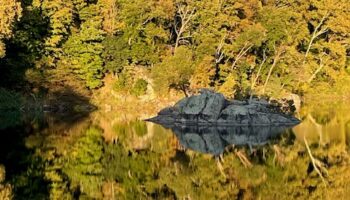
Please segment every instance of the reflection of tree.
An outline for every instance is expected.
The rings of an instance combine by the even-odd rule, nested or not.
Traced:
[[[310,121],[315,127],[319,136],[319,144],[322,145],[323,143],[323,136],[322,125],[317,123],[315,119],[313,118],[311,114],[310,113],[307,117],[308,121],[309,119]]]
[[[346,136],[346,140],[347,146],[350,146],[350,120],[346,122],[345,125]]]
[[[45,180],[49,182],[50,183],[49,188],[49,195],[50,199],[62,199],[69,200],[73,198],[73,197],[69,189],[69,185],[68,178],[65,174],[62,173],[62,169],[65,161],[59,154],[58,155],[56,150],[52,149],[51,149],[44,152],[40,155],[43,159],[45,162],[45,166],[44,170]]]
[[[350,120],[349,109],[346,105],[340,103],[336,104],[334,103],[325,105],[320,103],[317,107],[308,106],[304,107],[302,111],[305,117],[301,124],[293,128],[295,134],[299,141],[303,141],[303,137],[306,136],[308,140],[311,144],[316,142],[317,137],[317,143],[321,145],[327,145],[333,143],[341,143],[345,148],[350,137],[347,124]]]
[[[216,160],[212,155],[198,153],[189,149],[183,150],[175,136],[159,126],[155,126],[146,130],[146,125],[139,121],[113,127],[119,138],[114,142],[104,143],[102,131],[97,128],[82,126],[72,132],[80,132],[84,134],[78,136],[73,134],[56,135],[54,140],[57,144],[53,146],[65,146],[66,148],[59,147],[61,151],[46,148],[53,145],[53,141],[44,148],[37,148],[38,155],[41,159],[46,160],[46,167],[36,169],[35,173],[45,173],[45,178],[50,184],[50,197],[61,199],[77,198],[134,199],[231,199],[239,198],[246,199],[319,199],[328,193],[330,198],[341,197],[346,197],[347,185],[350,185],[349,160],[349,154],[338,144],[331,144],[324,146],[310,144],[310,149],[314,158],[326,163],[325,167],[329,173],[325,178],[329,185],[326,190],[322,185],[322,181],[314,170],[304,143],[294,139],[295,135],[291,132],[281,135],[275,140],[277,144],[254,148],[251,152],[248,147],[227,148]],[[149,137],[145,148],[133,148],[130,144],[144,137]],[[241,159],[249,161],[250,167],[246,168]],[[74,145],[62,144],[62,141],[74,141]],[[246,158],[239,157],[236,152]],[[66,197],[61,196],[66,193]]]
[[[12,186],[8,184],[3,184],[3,181],[4,183],[6,173],[5,168],[4,166],[0,165],[0,199],[11,199],[13,198],[12,191]]]
[[[76,142],[71,151],[68,157],[68,160],[64,168],[64,172],[67,174],[71,181],[71,187],[75,188],[81,192],[81,196],[85,196],[89,198],[101,198],[101,190],[103,177],[101,176],[103,168],[102,167],[101,161],[103,153],[102,138],[101,132],[99,129],[92,127],[87,130],[85,135]]]
[[[157,160],[158,156],[151,152],[133,152],[125,149],[123,146],[119,145],[110,144],[105,146],[105,153],[102,162],[104,171],[103,172],[103,176],[109,181],[115,181],[121,184],[123,189],[119,191],[126,191],[121,193],[127,199],[137,199],[137,197],[142,196],[142,192],[143,190],[141,186],[145,184],[148,181],[152,179],[152,177],[157,176]]]
[[[322,125],[324,125],[330,122],[336,115],[332,110],[326,110],[322,108],[316,110],[315,111],[310,113],[310,115],[314,118],[316,122]]]

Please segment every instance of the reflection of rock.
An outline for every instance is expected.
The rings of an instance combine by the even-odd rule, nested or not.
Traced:
[[[202,137],[198,134],[194,133],[189,133],[182,136],[182,140],[186,142],[182,142],[181,140],[182,145],[187,146],[191,146],[192,149],[195,150],[199,151],[206,148],[206,144]]]
[[[280,112],[277,108],[264,101],[252,100],[250,104],[242,101],[227,101],[222,94],[212,92],[205,90],[200,95],[188,97],[181,100],[173,107],[166,108],[160,111],[157,117],[148,120],[161,124],[183,123],[188,124],[206,124],[211,123],[223,125],[253,125],[251,126],[260,125],[294,125],[299,123],[299,120],[293,117]]]
[[[262,145],[266,143],[271,139],[283,132],[285,128],[299,123],[299,120],[283,113],[276,107],[271,105],[266,101],[253,99],[250,103],[242,101],[229,101],[224,98],[222,94],[207,91],[203,91],[200,95],[188,97],[179,101],[175,106],[163,109],[159,112],[158,116],[149,120],[160,124],[171,129],[177,136],[180,142],[185,148],[189,148],[201,152],[217,155],[223,152],[225,147],[232,144],[239,145],[247,145],[251,146]]]
[[[188,126],[170,125],[166,125],[166,127],[171,129],[178,138],[181,144],[186,148],[201,152],[206,153],[217,155],[221,154],[224,150],[226,146],[234,144],[240,146],[244,145],[255,146],[263,145],[267,143],[272,139],[275,138],[286,130],[289,127],[283,126],[225,126],[216,127],[214,126]]]

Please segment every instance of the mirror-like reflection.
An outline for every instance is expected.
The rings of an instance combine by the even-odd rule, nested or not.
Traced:
[[[41,124],[37,121],[19,126],[3,129],[0,149],[0,199],[8,196],[17,199],[346,199],[350,194],[349,114],[350,108],[345,105],[331,105],[323,107],[306,105],[299,114],[303,122],[292,129],[281,127],[166,127],[141,121],[140,116],[127,112],[97,111],[67,126],[62,126],[55,120]]]
[[[294,127],[293,130],[298,140],[302,141],[305,136],[313,143],[323,146],[328,145],[334,143],[344,146],[344,148],[350,144],[350,108],[347,104],[333,102],[328,104],[309,105],[303,108],[301,112],[303,119],[302,123]]]
[[[218,155],[222,154],[227,146],[233,145],[238,146],[242,146],[246,145],[250,147],[255,146],[259,146],[267,144],[271,140],[275,139],[281,134],[285,132],[290,127],[282,126],[202,126],[190,126],[172,125],[168,125],[164,127],[170,128],[177,137],[179,141],[183,146],[184,148],[188,148],[199,152],[212,154],[214,155]]]

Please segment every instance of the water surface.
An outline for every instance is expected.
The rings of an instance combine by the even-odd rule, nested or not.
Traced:
[[[6,180],[2,185],[11,184],[15,199],[194,199],[346,199],[350,194],[350,161],[349,156],[350,132],[350,107],[343,104],[307,106],[297,114],[303,122],[290,130],[285,127],[164,127],[139,120],[140,115],[129,112],[120,112],[99,110],[66,120],[67,116],[60,117],[44,114],[26,118],[18,123],[2,124],[1,129],[0,163],[6,167]],[[306,146],[306,142],[309,147],[320,175],[315,169]]]

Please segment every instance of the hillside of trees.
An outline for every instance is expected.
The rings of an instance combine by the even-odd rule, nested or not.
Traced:
[[[348,101],[350,97],[350,0],[0,0],[0,133],[2,137],[0,144],[0,199],[134,199],[334,199],[344,199],[350,195],[350,121]],[[266,146],[257,148],[230,147],[219,157],[188,151],[170,131],[142,121],[185,95],[196,94],[203,87],[223,93],[228,98],[243,99],[255,96],[265,98],[279,99],[292,96],[305,100],[302,111],[295,115],[304,121],[298,129],[291,130]],[[341,105],[336,100],[344,101]]]
[[[179,91],[188,94],[202,88],[211,88],[221,92],[230,97],[242,97],[252,94],[272,96],[288,93],[296,93],[302,95],[313,90],[335,91],[339,94],[345,91],[350,79],[350,4],[347,0],[158,0],[1,0],[0,5],[0,87],[16,90],[39,88],[50,88],[64,85],[85,88],[93,91],[106,85],[104,77],[111,73],[115,79],[115,89],[142,96],[149,83],[158,94],[165,94],[171,90]],[[135,78],[132,71],[137,68],[143,68],[148,74],[149,80]]]

